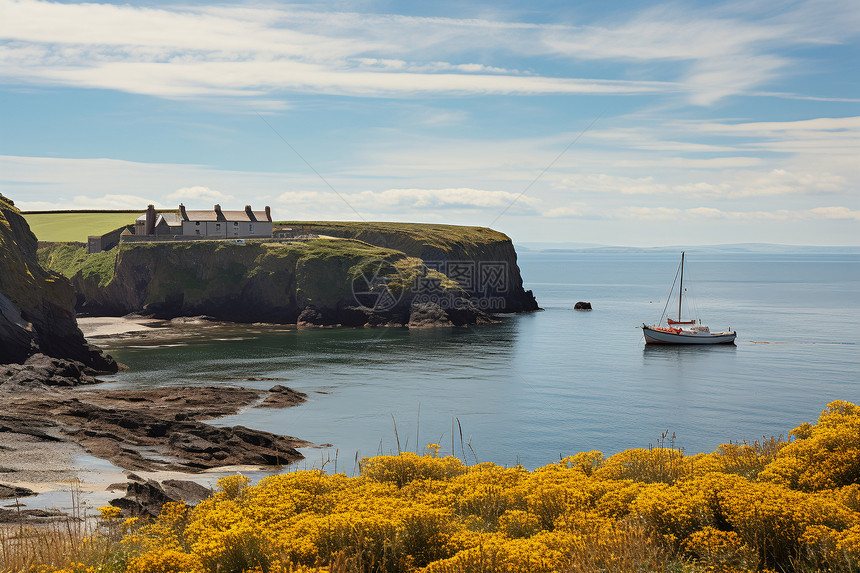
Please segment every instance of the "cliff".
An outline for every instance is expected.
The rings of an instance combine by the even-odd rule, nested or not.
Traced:
[[[453,225],[379,222],[288,222],[280,224],[307,233],[359,240],[377,246],[401,251],[408,256],[420,259],[429,267],[440,271],[459,283],[475,300],[482,301],[487,310],[494,312],[519,312],[539,310],[538,304],[532,292],[523,290],[523,282],[517,262],[517,255],[511,240],[506,234],[484,227],[460,226]]]
[[[89,254],[78,244],[54,244],[39,250],[42,264],[70,278],[78,295],[78,310],[92,314],[113,315],[143,312],[166,318],[201,315],[239,322],[270,322],[315,325],[460,325],[489,320],[488,314],[537,310],[537,304],[531,292],[524,291],[513,245],[506,235],[486,228],[386,223],[297,223],[294,228],[337,239],[326,238],[281,243],[248,241],[243,245],[227,241],[204,241],[169,243],[128,243],[103,253]]]
[[[68,280],[55,272],[46,271],[39,265],[37,257],[37,241],[24,219],[11,201],[0,195],[0,364],[22,364],[35,354],[42,354],[56,358],[75,360],[95,371],[116,371],[116,363],[88,344],[77,326],[75,315],[75,292]]]
[[[398,325],[421,326],[460,325],[490,320],[468,291],[443,273],[425,266],[422,261],[401,251],[346,239],[320,239],[282,243],[246,241],[245,245],[227,241],[202,241],[167,243],[128,243],[103,253],[89,255],[76,244],[55,244],[40,249],[40,259],[46,267],[62,272],[71,279],[78,296],[79,311],[99,315],[121,315],[133,312],[149,313],[162,318],[203,315],[239,322],[297,323],[301,325]]]

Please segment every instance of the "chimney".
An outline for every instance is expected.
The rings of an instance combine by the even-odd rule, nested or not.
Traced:
[[[265,209],[266,217],[269,222],[273,221],[272,220],[271,211],[270,206],[266,206]]]
[[[245,211],[248,217],[251,221],[256,221],[255,215],[254,214],[250,205],[246,205],[245,207]]]
[[[222,212],[220,204],[216,204],[214,205],[214,209],[216,216],[216,220],[225,220],[225,218]]]
[[[150,204],[147,209],[145,217],[145,224],[144,235],[150,235],[154,234],[156,215],[154,205]]]
[[[184,204],[180,203],[179,208],[181,219],[186,221],[189,220]]]

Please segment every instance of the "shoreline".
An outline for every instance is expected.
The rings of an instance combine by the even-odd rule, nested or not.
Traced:
[[[0,395],[4,400],[4,411],[0,416],[0,485],[9,486],[0,498],[0,523],[14,518],[9,511],[73,509],[73,497],[91,510],[123,496],[132,482],[176,480],[192,482],[211,490],[219,478],[241,471],[257,479],[280,472],[305,458],[296,448],[317,448],[305,440],[237,426],[222,426],[210,423],[248,408],[286,408],[304,403],[306,395],[272,381],[268,389],[255,389],[237,386],[165,387],[142,389],[103,389],[99,383],[65,387],[13,378],[0,381]],[[164,322],[134,317],[85,320],[82,329],[106,337],[142,334],[155,330],[168,334],[165,329],[149,325]],[[169,329],[174,337],[179,329]]]
[[[154,331],[163,321],[151,318],[131,316],[115,317],[94,317],[77,317],[78,326],[86,339],[107,337],[131,334],[136,334]]]

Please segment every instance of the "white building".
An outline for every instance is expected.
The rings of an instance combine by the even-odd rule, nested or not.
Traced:
[[[182,236],[201,236],[209,238],[260,238],[271,237],[273,228],[270,207],[266,206],[264,211],[252,211],[251,206],[246,206],[244,211],[222,211],[221,206],[216,204],[213,211],[187,211],[184,206],[180,204],[180,215],[182,222]]]
[[[253,211],[249,205],[242,211],[223,211],[220,205],[215,205],[213,210],[186,210],[185,206],[180,204],[178,213],[156,213],[154,206],[150,205],[146,213],[136,220],[135,235],[163,237],[179,235],[206,238],[266,238],[272,236],[273,226],[270,207],[266,206],[264,211]]]

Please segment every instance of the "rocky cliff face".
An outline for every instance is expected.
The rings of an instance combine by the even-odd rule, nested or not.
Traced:
[[[100,315],[121,315],[133,312],[149,313],[161,318],[203,315],[238,322],[297,323],[302,326],[323,325],[363,326],[400,325],[422,326],[461,325],[490,320],[465,290],[444,274],[424,266],[420,260],[396,250],[377,247],[359,241],[319,239],[305,242],[275,244],[202,241],[174,243],[125,244],[107,253],[86,256],[81,248],[59,245],[42,249],[40,257],[49,268],[62,268],[76,288],[80,311]]]
[[[34,354],[44,354],[52,357],[75,360],[96,371],[116,371],[116,363],[86,342],[75,320],[75,293],[69,281],[57,273],[46,271],[39,264],[37,258],[37,241],[26,222],[11,201],[0,195],[0,364],[23,363]]]
[[[359,240],[381,247],[398,250],[411,257],[419,258],[429,267],[440,271],[459,283],[483,309],[493,312],[521,312],[539,310],[538,304],[532,292],[524,290],[516,253],[511,239],[505,234],[488,228],[445,225],[398,223],[296,223],[294,227],[304,232]]]

